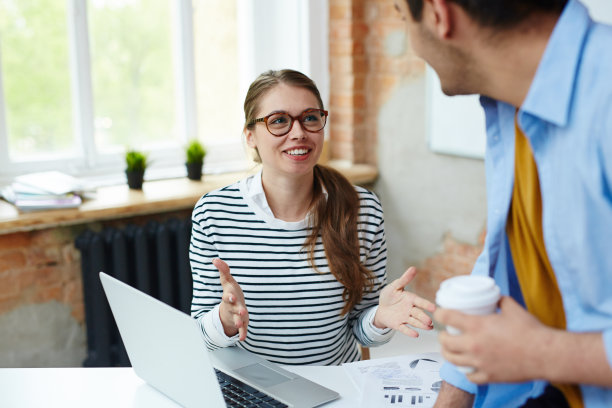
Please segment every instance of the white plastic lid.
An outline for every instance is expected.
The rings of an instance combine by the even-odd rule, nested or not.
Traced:
[[[436,295],[436,303],[443,308],[455,309],[476,308],[498,303],[500,296],[500,290],[493,279],[487,276],[467,275],[462,275],[447,279],[441,283]]]

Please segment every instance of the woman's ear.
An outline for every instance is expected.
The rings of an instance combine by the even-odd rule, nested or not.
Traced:
[[[251,148],[256,149],[257,146],[255,141],[255,137],[253,131],[246,128],[245,128],[244,132],[245,136],[245,140],[247,144],[247,146]]]

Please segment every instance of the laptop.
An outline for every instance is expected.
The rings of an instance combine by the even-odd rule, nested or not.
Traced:
[[[100,271],[100,278],[132,366],[136,374],[147,383],[179,404],[185,407],[215,408],[220,407],[273,407],[312,408],[340,397],[338,393],[291,372],[239,347],[230,347],[211,351],[207,349],[198,322],[190,316]]]

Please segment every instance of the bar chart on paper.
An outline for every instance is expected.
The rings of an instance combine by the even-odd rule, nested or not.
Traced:
[[[385,406],[400,407],[430,407],[434,404],[441,385],[441,381],[435,381],[429,388],[411,387],[407,387],[402,390],[401,387],[384,387],[385,392],[384,397],[386,401]]]
[[[433,407],[441,385],[441,380],[439,375],[442,359],[440,353],[423,353],[416,355],[408,355],[344,364],[345,368],[358,389],[362,390],[362,407]]]
[[[388,404],[392,406],[403,406],[426,407],[432,406],[435,401],[435,395],[426,394],[418,395],[405,395],[400,393],[398,394],[389,394],[384,397],[389,399]]]

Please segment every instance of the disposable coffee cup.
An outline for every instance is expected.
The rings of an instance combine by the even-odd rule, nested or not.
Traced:
[[[501,296],[500,289],[492,278],[487,276],[467,275],[461,275],[446,280],[441,283],[439,289],[436,294],[436,303],[442,308],[458,310],[465,314],[476,315],[484,315],[496,313],[497,309],[497,305]],[[454,335],[460,334],[459,330],[451,326],[446,326],[447,332]],[[458,367],[463,373],[469,373],[473,371],[473,367]]]

